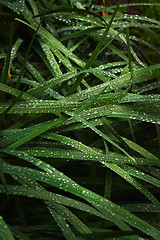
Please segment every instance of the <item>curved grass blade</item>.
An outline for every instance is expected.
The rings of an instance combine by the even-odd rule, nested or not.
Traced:
[[[145,3],[134,3],[120,4],[119,8],[120,7],[124,7],[133,6],[160,6],[160,3],[150,3],[152,2],[148,3],[144,2]],[[112,8],[110,9],[117,7],[114,5],[106,7],[109,9]]]
[[[8,190],[7,186],[8,186],[6,182],[5,175],[4,177],[3,167],[2,169],[3,161],[1,157],[0,160],[0,179],[4,187],[5,191],[5,192],[7,195],[8,198]]]
[[[157,162],[158,164],[159,160],[155,155],[154,155],[147,150],[142,147],[139,145],[124,137],[122,137],[124,141],[125,141],[128,146],[136,152],[137,152],[143,156],[147,159],[155,159]]]
[[[8,79],[8,71],[10,66],[11,56],[11,52],[13,43],[13,39],[14,31],[15,20],[14,20],[12,25],[11,30],[9,41],[8,49],[7,54],[5,61],[4,67],[2,72],[1,75],[1,83],[2,83],[6,84]]]
[[[127,223],[145,233],[150,236],[151,236],[156,239],[154,240],[159,240],[160,236],[160,231],[150,225],[132,214],[106,199],[92,192],[87,189],[83,188],[70,179],[68,178],[69,181],[68,181],[66,185],[64,181],[66,181],[67,180],[65,176],[59,175],[58,175],[56,180],[55,175],[55,173],[51,174],[51,171],[50,174],[36,170],[30,169],[29,168],[13,166],[5,165],[3,168],[4,172],[11,174],[19,175],[22,177],[28,177],[35,180],[59,187],[64,190],[74,194],[80,197],[81,197],[90,203],[94,205],[97,208],[102,210],[100,211],[104,213],[108,211],[110,215],[116,216],[120,219],[127,222]]]
[[[126,173],[125,168],[117,166],[114,164],[105,162],[103,163],[102,161],[102,163],[113,171],[115,172],[131,184],[135,187],[141,192],[150,200],[152,201],[155,206],[160,206],[158,201],[143,185],[139,182],[130,176],[130,174],[128,174],[128,170]],[[97,156],[99,156],[99,161],[100,159],[99,153],[91,148],[90,148],[79,142],[64,136],[62,136],[55,134],[48,134],[48,137],[45,133],[45,137],[48,139],[56,140],[76,148],[81,151],[86,153],[93,154],[97,154]]]
[[[1,225],[0,230],[0,239],[3,240],[7,240],[5,239],[10,240],[15,240],[15,239],[11,233],[8,227],[4,221],[1,215],[0,217],[0,227]]]
[[[124,231],[120,230],[122,231],[105,230],[103,232],[103,230],[100,232],[96,232],[88,234],[86,234],[80,235],[86,239],[110,239],[108,240],[115,239],[119,240],[122,239],[126,240],[133,239],[131,240],[135,239],[144,240],[143,238],[140,238],[137,236],[136,235],[140,234],[141,236],[141,232],[139,231]],[[129,236],[133,236],[135,235],[136,237],[134,238]]]
[[[68,137],[52,133],[46,133],[41,136],[43,137],[51,140],[55,140],[67,145],[75,148],[81,151],[86,153],[93,154],[97,155],[98,154],[97,151],[96,151],[92,148],[80,142]]]
[[[67,120],[68,120],[68,117],[64,116],[60,118],[59,117],[59,121],[58,119],[53,122],[55,123],[50,123],[46,125],[46,129],[43,124],[43,128],[39,128],[34,131],[34,134],[32,131],[28,136],[24,136],[22,142],[22,139],[19,140],[11,145],[9,146],[12,148],[16,146],[19,146],[30,140],[35,137],[48,130],[55,125],[62,123]],[[75,113],[78,113],[85,109],[87,107],[98,98],[99,94],[96,96],[81,107],[79,109],[75,110]],[[123,97],[123,95],[127,93],[127,90],[123,91],[125,92],[119,93],[115,96],[110,98],[109,100],[107,99],[109,102],[109,103],[113,101],[117,101],[119,99]],[[36,112],[37,112],[37,107],[35,108]],[[18,112],[20,112],[20,109],[18,109]],[[63,102],[63,107],[65,106]],[[24,113],[24,110],[21,112]],[[43,113],[44,111],[42,107]],[[105,100],[101,101],[104,102],[104,101]],[[25,105],[26,104],[22,105],[25,106]],[[104,91],[103,89],[102,92]],[[105,103],[106,105],[106,100]],[[56,101],[55,103],[57,104]],[[27,111],[29,110],[28,108]],[[62,108],[61,110],[63,110]],[[57,124],[56,122],[57,120]],[[75,107],[75,104],[74,105]],[[50,109],[50,106],[49,107]]]
[[[3,111],[2,112],[0,115],[0,119],[4,118],[4,117],[8,112],[12,110],[12,109],[16,103],[21,97],[23,93],[24,92],[26,87],[24,87],[24,88],[21,92],[19,96],[12,100],[14,101]]]
[[[73,192],[75,187],[78,186],[74,181],[66,176],[62,173],[58,171],[54,168],[48,164],[44,163],[46,162],[39,161],[39,160],[35,158],[25,154],[25,153],[19,151],[19,152],[11,150],[10,153],[24,159],[41,168],[47,172],[50,173],[54,171],[55,175],[52,177],[56,176],[57,180],[55,179],[54,181],[58,183],[60,181],[62,180],[63,182],[67,181],[68,185],[66,189],[70,188],[70,185],[74,185]],[[127,230],[128,230],[128,226],[124,223],[121,221],[119,221],[119,218],[114,216],[110,215],[110,213],[105,213],[105,217],[112,222],[113,222],[122,229]],[[57,183],[55,186],[59,186],[61,189],[60,185],[59,184],[57,185]],[[85,191],[86,190],[83,190],[83,194]],[[27,177],[26,175],[25,179]],[[17,152],[18,154],[15,153]],[[15,175],[14,172],[13,174]],[[7,166],[9,166],[8,164]],[[29,169],[28,167],[27,169]],[[32,177],[31,178],[32,180]],[[63,190],[63,187],[62,188]],[[58,182],[57,181],[58,180]]]
[[[51,15],[53,12],[53,14],[56,13],[63,12],[70,13],[74,13],[72,12],[76,13],[80,13],[88,15],[91,15],[95,17],[100,19],[100,20],[106,24],[105,20],[99,15],[98,15],[93,12],[86,10],[87,9],[73,8],[62,7],[52,10],[49,11],[44,13],[45,14],[40,14],[32,17],[36,18],[40,16],[44,16]]]
[[[52,216],[53,217],[60,228],[63,234],[67,240],[76,240],[76,238],[74,234],[69,226],[63,217],[54,210],[50,208],[49,209],[49,210]]]
[[[149,175],[144,172],[143,172],[139,169],[130,168],[129,166],[122,166],[122,170],[123,169],[129,173],[131,175],[137,178],[142,179],[142,180],[147,182],[155,186],[160,188],[160,180],[154,177]],[[156,207],[160,209],[157,205]]]
[[[45,55],[47,58],[49,62],[51,68],[54,74],[55,75],[57,76],[62,75],[62,71],[60,69],[59,65],[56,60],[48,45],[44,43],[40,40],[39,41],[41,46],[45,54]]]
[[[77,217],[67,208],[66,207],[59,204],[50,202],[46,202],[46,203],[49,207],[49,209],[53,209],[56,212],[69,223],[79,232],[83,234],[86,233],[92,233],[92,231]]]
[[[122,88],[124,87],[128,87],[130,84],[130,73],[126,73],[125,75],[118,77],[115,79],[111,81],[101,84],[91,87],[88,89],[86,89],[67,97],[66,100],[79,101],[80,101],[84,99],[89,98],[95,95],[96,95],[105,88],[105,92],[118,91]],[[158,65],[153,65],[145,68],[134,71],[134,75],[133,79],[134,83],[141,83],[146,81],[160,76],[160,64],[156,64]]]
[[[160,100],[160,95],[158,94],[146,95],[134,94],[130,94],[130,93],[118,102],[122,103],[126,103],[133,102],[131,103],[138,102],[143,102],[143,103],[147,102],[147,104],[154,102],[153,103],[157,102],[156,103],[158,104]]]
[[[10,148],[14,149],[20,146],[39,135],[47,131],[53,127],[58,125],[66,121],[69,118],[66,116],[62,116],[64,117],[60,117],[56,119],[45,125],[44,126],[37,129],[33,132],[29,132],[31,133],[27,135],[21,138],[21,139],[14,143],[9,146]]]
[[[142,193],[158,208],[160,208],[160,204],[158,200],[153,196],[149,190],[147,190],[147,188],[138,181],[131,176],[130,177],[130,172],[126,171],[124,166],[120,167],[114,164],[105,162],[103,164],[109,168],[113,171],[115,172],[127,181]],[[126,168],[127,170],[127,167]],[[134,173],[134,170],[133,171]]]
[[[102,46],[107,35],[113,21],[118,10],[119,5],[119,1],[118,0],[117,6],[107,26],[107,27],[99,41],[94,51],[93,51],[91,56],[87,62],[84,68],[84,70],[90,68],[94,62]],[[75,92],[77,88],[80,84],[85,75],[85,73],[84,73],[80,75],[79,76],[75,82],[72,86],[68,94],[70,95],[74,93]]]
[[[7,93],[12,95],[16,97],[18,97],[21,93],[21,91],[12,87],[5,85],[7,84],[0,83],[0,90]],[[22,99],[26,100],[30,100],[37,99],[31,95],[26,93],[25,91],[21,97]]]
[[[24,61],[20,70],[20,72],[18,76],[18,79],[16,84],[16,88],[18,89],[20,85],[21,79],[24,72],[26,62],[28,58],[29,54],[31,50],[31,48],[33,44],[33,42],[34,42],[37,35],[39,29],[41,25],[41,22],[40,22],[32,38],[26,53],[25,56]]]
[[[44,150],[41,148],[37,147],[34,149],[23,149],[23,152],[26,153],[30,154],[30,155],[38,157],[53,158],[68,159],[66,160],[75,161],[79,160],[82,161],[100,161],[111,162],[117,164],[124,164],[124,163],[133,165],[134,163],[132,159],[130,159],[124,155],[118,154],[111,152],[109,152],[107,156],[103,154],[100,154],[100,153],[97,155],[86,153],[87,154],[77,151],[68,149],[63,151],[59,149],[56,148]],[[143,165],[160,166],[160,164],[157,160],[135,157],[135,159],[137,163],[137,165]],[[0,150],[1,152],[5,152],[4,148],[3,150]],[[8,153],[10,152],[8,147],[7,149]]]
[[[68,114],[84,124],[85,125],[87,126],[100,136],[109,142],[121,151],[127,156],[131,159],[136,163],[135,159],[128,154],[125,150],[118,145],[108,137],[104,134],[98,129],[87,121],[80,116],[73,112],[67,112]]]
[[[30,185],[30,188],[29,186],[22,185],[24,186],[14,185],[8,185],[8,193],[14,195],[24,196],[26,197],[40,199],[46,201],[53,202],[66,206],[80,210],[96,216],[101,218],[105,219],[105,216],[99,212],[94,208],[87,204],[74,199],[69,198],[62,195],[47,191],[43,189],[40,188],[42,188],[37,182],[36,187],[36,189],[34,189],[33,184],[34,186],[33,181]],[[0,193],[4,193],[5,195],[5,190],[4,186],[0,185]],[[29,184],[29,179],[27,179],[27,185]],[[17,181],[17,177],[14,176],[14,177]],[[22,181],[19,182],[22,183]]]
[[[73,110],[81,105],[81,103],[75,102],[75,103],[73,102],[49,100],[43,100],[27,101],[20,103],[15,104],[21,96],[19,96],[11,105],[7,104],[4,104],[0,106],[0,113],[2,113],[2,115],[6,114],[7,112],[11,114],[26,114],[24,113],[32,114],[49,113],[53,113],[57,114],[66,110]],[[23,94],[23,91],[20,93]],[[2,112],[4,111],[5,113]]]
[[[61,41],[68,40],[69,39],[78,37],[86,35],[86,33],[88,33],[102,29],[102,27],[90,27],[88,28],[77,32],[71,33],[71,34],[66,36],[61,39]]]
[[[23,42],[24,41],[20,38],[18,39],[17,40],[13,45],[11,51],[10,62],[10,66],[12,64],[12,60],[13,61],[20,46]]]
[[[78,65],[82,67],[85,65],[84,61],[79,58],[65,47],[65,46],[49,32],[45,29],[41,27],[40,28],[38,32],[43,41],[50,45],[51,49],[64,65],[71,70],[70,68],[71,68],[70,64],[68,62],[67,58],[69,58]],[[15,19],[20,22],[21,22],[36,31],[36,28],[35,23],[31,22],[31,24],[28,23],[20,19]],[[63,54],[65,54],[66,57],[62,57],[62,54],[60,54],[60,50]]]
[[[9,226],[10,229],[13,235],[14,236],[15,236],[17,240],[29,240],[28,236],[25,236],[27,235],[23,233],[16,228],[11,226]]]
[[[28,90],[28,94],[30,94],[34,96],[41,96],[43,92],[47,90],[49,88],[54,88],[57,84],[61,84],[66,81],[70,80],[70,79],[75,77],[77,75],[77,71],[75,70],[71,71],[69,71],[66,73],[62,75],[51,79],[42,84],[40,84],[36,87],[30,90]]]

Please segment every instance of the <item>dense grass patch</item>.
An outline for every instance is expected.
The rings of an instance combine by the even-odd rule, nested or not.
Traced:
[[[160,3],[135,3],[104,6],[94,1],[43,1],[30,0],[12,1],[0,0],[1,18],[4,24],[0,46],[1,75],[0,92],[1,139],[0,144],[0,191],[1,197],[0,238],[6,240],[22,239],[20,240],[33,239],[47,240],[56,239],[78,240],[91,239],[128,239],[133,240],[160,239],[159,219],[160,205],[159,201],[160,173],[159,169],[160,163],[160,93],[160,66],[154,59],[150,59],[151,53],[159,59],[159,51],[156,40],[149,41],[141,35],[141,31],[157,40],[160,26],[160,21],[146,16],[127,13],[129,7],[133,8],[141,6],[148,8],[153,7],[160,8]],[[151,50],[147,56],[147,49]]]

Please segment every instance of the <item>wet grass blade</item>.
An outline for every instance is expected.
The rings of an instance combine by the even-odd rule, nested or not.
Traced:
[[[128,154],[125,150],[118,145],[108,137],[104,134],[98,129],[94,126],[89,123],[84,119],[75,113],[74,112],[70,113],[72,112],[69,113],[68,111],[69,116],[70,115],[76,119],[81,122],[85,125],[87,126],[95,132],[100,136],[109,142],[121,151],[127,156],[131,159],[136,163],[135,159]]]
[[[84,68],[84,70],[90,68],[94,62],[97,56],[98,55],[101,48],[107,35],[113,21],[118,10],[119,5],[119,1],[117,5],[117,6],[107,26],[107,27],[99,41],[96,47],[91,56],[86,64]],[[75,82],[72,86],[69,92],[69,96],[70,95],[74,93],[81,82],[85,75],[85,73],[84,73],[80,75],[79,76]]]
[[[14,101],[0,114],[0,119],[4,118],[4,117],[13,107],[16,103],[21,97],[23,93],[24,92],[26,87],[24,87],[24,88],[21,92],[19,96],[12,100]]]
[[[46,202],[46,203],[49,207],[49,209],[52,209],[64,219],[65,219],[66,223],[66,226],[67,224],[69,228],[68,222],[70,225],[71,223],[71,226],[75,228],[78,232],[83,233],[91,233],[92,231],[78,218],[67,208],[66,207],[59,204],[57,204],[50,202],[51,203]]]
[[[16,239],[21,240],[29,240],[28,236],[25,236],[27,235],[23,233],[16,228],[11,226],[9,227],[14,237],[15,235]]]
[[[90,27],[87,29],[76,32],[73,33],[62,38],[61,41],[67,40],[73,38],[83,36],[87,34],[85,33],[88,33],[98,30],[102,29],[102,27]]]
[[[26,53],[25,56],[22,66],[20,70],[20,72],[18,76],[18,79],[16,84],[16,88],[19,89],[20,84],[22,76],[23,76],[24,71],[26,62],[27,62],[29,54],[30,54],[31,48],[33,44],[33,42],[34,42],[39,29],[41,25],[41,22],[40,22],[32,38]]]
[[[157,164],[159,160],[158,157],[157,157],[150,152],[139,145],[130,140],[126,138],[122,137],[123,139],[129,147],[146,158],[147,159],[155,159],[157,162]]]
[[[61,12],[72,13],[79,13],[87,15],[91,15],[95,17],[100,19],[102,22],[106,24],[105,20],[99,15],[98,15],[95,13],[91,11],[85,10],[87,9],[73,8],[61,7],[59,8],[45,12],[45,14],[40,14],[36,16],[35,14],[34,18],[40,17],[38,16],[43,16],[52,15],[50,14],[54,13],[52,14]]]
[[[31,169],[27,168],[28,169],[26,172],[26,168],[22,167],[15,167],[13,166],[11,167],[7,165],[5,166],[4,167],[4,172],[8,173],[13,174],[19,175],[23,177],[28,177],[39,181],[42,182],[48,183],[55,186],[59,186],[62,190],[68,191],[81,197],[92,204],[99,209],[99,207],[104,214],[104,210],[108,212],[108,209],[111,215],[113,214],[124,221],[125,221],[134,227],[135,227],[148,235],[153,237],[157,240],[158,240],[160,236],[160,232],[156,229],[150,225],[139,218],[133,215],[127,211],[121,208],[115,204],[103,198],[92,192],[87,189],[83,188],[70,179],[68,177],[68,185],[64,184],[67,179],[66,178],[64,175],[58,174],[56,178],[55,175],[56,173],[48,175],[48,173],[46,173]],[[65,177],[65,181],[64,178]]]
[[[14,29],[15,21],[14,21],[11,27],[11,31],[10,35],[8,48],[7,55],[5,61],[4,67],[2,72],[1,75],[1,83],[2,83],[6,84],[8,79],[8,72],[10,65],[11,54],[11,50],[13,45],[13,41]]]
[[[131,57],[130,40],[129,29],[129,25],[127,28],[126,26],[126,31],[127,45],[128,56],[129,64],[128,62],[129,67],[129,71],[131,74],[131,83],[132,81],[132,77],[133,71]]]
[[[21,91],[12,87],[5,85],[7,84],[0,83],[0,90],[7,93],[12,95],[16,97],[20,96],[21,92]],[[25,92],[24,92],[22,96],[21,94],[21,98],[25,100],[31,100],[36,99],[34,96],[30,95]]]
[[[62,195],[53,193],[54,192],[49,192],[43,189],[42,188],[39,184],[35,182],[37,187],[36,189],[32,186],[34,185],[33,182],[30,185],[30,187],[23,185],[24,186],[16,185],[8,185],[8,193],[14,195],[24,196],[26,197],[40,199],[44,201],[54,202],[56,203],[80,210],[102,218],[105,219],[105,216],[99,212],[94,208],[84,203],[74,199],[68,198]],[[5,194],[5,190],[4,186],[0,185],[0,192],[4,194]],[[27,178],[28,184],[30,179],[28,179]],[[22,184],[22,181],[19,182]]]
[[[76,240],[76,238],[70,227],[67,223],[65,219],[55,211],[53,209],[49,208],[49,210],[52,216],[55,220],[60,228],[63,234],[67,240]]]
[[[44,126],[40,128],[35,130],[34,132],[29,132],[31,133],[27,135],[21,138],[21,139],[14,143],[9,146],[10,148],[14,149],[20,146],[39,135],[47,131],[53,127],[58,125],[66,121],[68,118],[67,116],[63,116],[59,118],[58,118],[53,121],[52,121],[48,124],[47,124]]]
[[[102,232],[96,232],[89,234],[83,234],[82,237],[84,237],[86,239],[116,239],[114,238],[120,239],[121,237],[125,239],[135,239],[129,236],[132,236],[140,234],[140,231],[111,231],[113,230],[109,231],[105,231],[105,228],[103,232],[103,229]]]
[[[1,225],[0,230],[0,238],[3,240],[7,240],[5,239],[10,240],[15,240],[15,239],[11,233],[8,227],[4,221],[1,215],[0,217],[0,227]]]
[[[0,0],[0,4],[5,7],[5,14],[10,7],[9,13],[19,21],[18,30],[18,39],[7,52],[6,42],[2,43],[2,50],[1,59],[6,58],[2,75],[6,75],[5,82],[0,82],[0,90],[7,99],[1,98],[0,109],[1,117],[5,117],[1,125],[0,158],[0,194],[5,197],[6,192],[12,195],[9,203],[13,204],[12,199],[15,195],[22,199],[22,203],[33,211],[32,219],[33,223],[37,223],[37,216],[40,221],[38,226],[30,226],[22,228],[23,221],[16,222],[17,226],[8,228],[16,239],[36,238],[43,234],[42,238],[58,237],[68,239],[103,238],[115,238],[117,232],[109,230],[119,228],[119,238],[134,240],[151,237],[156,240],[160,239],[159,227],[155,222],[160,210],[158,198],[156,199],[160,185],[159,176],[159,169],[160,165],[158,148],[160,140],[158,126],[160,122],[159,110],[160,106],[159,84],[158,80],[160,76],[160,64],[152,65],[150,57],[144,57],[138,51],[137,46],[151,48],[156,56],[159,51],[150,43],[141,39],[140,30],[143,29],[152,42],[158,44],[158,34],[154,32],[160,28],[160,22],[150,17],[138,16],[121,11],[120,6],[130,6],[135,4],[107,6],[109,15],[101,17],[101,7],[86,1],[72,1],[71,8],[54,7],[58,4],[45,1],[36,2],[35,0],[10,1]],[[23,52],[22,39],[28,34],[20,35],[29,27],[29,32],[37,41],[30,44],[27,50],[30,51],[29,57]],[[8,80],[7,71],[11,63],[15,63],[12,67],[12,78]],[[137,142],[131,141],[132,136],[128,124],[128,120],[133,127],[132,134]],[[130,200],[127,195],[132,190],[134,205]],[[29,206],[28,201],[34,204],[36,209]],[[0,234],[8,238],[0,227]],[[5,207],[2,211],[6,214],[9,210]],[[150,213],[155,215],[150,222]],[[44,16],[42,26],[41,21],[40,16]],[[53,221],[52,226],[45,223]],[[23,85],[28,89],[23,92]],[[2,197],[2,204],[7,202]],[[17,88],[11,87],[12,82]],[[13,217],[9,222],[15,222]],[[57,222],[60,229],[55,226]],[[141,142],[145,147],[140,146]],[[28,220],[28,210],[26,216]]]
[[[8,197],[8,187],[7,186],[9,185],[7,185],[5,177],[2,166],[3,164],[2,158],[0,158],[0,179],[4,187],[5,191],[5,192],[7,195]]]
[[[158,200],[154,197],[150,191],[138,181],[132,177],[128,171],[125,171],[125,166],[124,168],[119,166],[117,166],[111,163],[105,163],[107,162],[103,163],[103,164],[119,175],[127,181],[132,185],[139,190],[139,192],[143,193],[146,197],[147,198],[158,208],[160,208],[160,204]],[[142,178],[143,180],[143,177]]]

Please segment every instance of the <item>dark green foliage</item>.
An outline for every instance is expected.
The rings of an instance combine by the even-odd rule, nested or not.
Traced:
[[[62,1],[30,0],[12,1],[0,0],[1,18],[6,25],[6,13],[12,30],[8,33],[4,26],[0,46],[1,69],[0,98],[1,129],[0,134],[0,192],[1,196],[0,239],[5,240],[12,240],[17,239],[24,240],[37,239],[41,240],[62,239],[72,240],[97,239],[118,239],[135,240],[160,239],[159,219],[160,205],[159,201],[160,175],[160,149],[160,97],[159,90],[160,64],[154,64],[146,50],[148,48],[159,58],[159,51],[156,40],[148,41],[141,33],[142,29],[147,34],[157,36],[160,26],[160,20],[149,16],[136,15],[131,13],[127,14],[128,7],[140,9],[160,8],[160,4],[138,3],[110,5],[106,8],[97,1]]]

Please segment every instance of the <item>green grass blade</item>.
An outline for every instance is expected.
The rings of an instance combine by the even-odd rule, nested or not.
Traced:
[[[111,163],[108,163],[104,162],[106,163],[102,163],[113,171],[115,172],[131,184],[147,197],[157,208],[160,208],[160,204],[158,200],[152,195],[150,191],[145,188],[142,184],[132,177],[128,171],[125,171],[125,167],[123,168],[122,166],[122,168]]]
[[[97,151],[96,151],[92,148],[80,142],[68,137],[52,133],[46,133],[41,136],[51,140],[55,140],[67,145],[75,148],[81,151],[86,153],[93,154],[97,155]]]
[[[12,100],[14,101],[3,111],[2,112],[0,115],[0,119],[3,119],[6,114],[10,111],[11,111],[14,106],[19,99],[20,99],[22,95],[25,90],[25,86],[24,88],[19,95],[19,96]]]
[[[138,239],[140,239],[137,235],[141,233],[138,231],[111,231],[113,230],[109,231],[105,231],[105,230],[101,232],[96,232],[89,234],[84,234],[81,236],[85,238],[83,239],[107,239],[111,240],[112,239],[116,239],[118,240],[123,239],[127,240],[132,239],[132,240],[137,238],[138,237]],[[133,236],[135,235],[136,237],[134,238],[129,236]],[[142,237],[141,239],[142,240]]]
[[[36,149],[23,149],[23,152],[27,153],[33,156],[40,157],[51,158],[55,158],[66,159],[74,161],[76,160],[85,161],[101,161],[110,162],[118,164],[125,164],[123,163],[130,164],[134,164],[133,160],[131,159],[130,159],[124,155],[118,154],[111,152],[109,152],[107,156],[99,153],[98,155],[86,153],[83,153],[79,151],[71,150],[62,150],[54,148],[52,150],[50,149],[44,150],[38,147],[34,148]],[[137,163],[137,165],[143,165],[160,166],[160,164],[157,160],[135,157],[135,159]],[[7,148],[8,154],[9,152],[9,148]],[[4,152],[4,150],[0,150],[3,152]]]
[[[57,76],[62,75],[62,71],[60,69],[59,65],[56,60],[53,54],[50,50],[49,46],[41,41],[40,39],[39,41],[44,52],[46,57],[47,57],[48,60],[51,68],[54,74],[55,75]]]
[[[0,83],[0,90],[7,93],[12,95],[16,97],[18,97],[21,93],[21,91],[12,87],[6,85],[2,83]],[[24,92],[22,96],[21,94],[21,98],[25,100],[30,100],[37,99],[31,95],[30,95],[25,92]]]
[[[31,49],[32,46],[34,41],[35,41],[36,36],[41,25],[41,22],[40,22],[32,38],[26,53],[25,56],[24,61],[20,70],[20,72],[18,76],[18,79],[16,84],[16,88],[18,89],[20,85],[21,79],[24,72],[26,62],[30,53]]]
[[[63,234],[67,240],[76,240],[76,238],[74,234],[71,229],[67,223],[64,218],[55,211],[53,209],[49,208],[49,210],[52,216],[60,228]]]
[[[3,115],[3,111],[8,112],[12,114],[23,114],[27,113],[30,114],[49,113],[53,113],[57,114],[58,113],[63,112],[66,110],[72,110],[75,108],[80,106],[82,104],[75,102],[75,103],[73,102],[49,100],[41,100],[29,101],[18,103],[16,105],[17,99],[12,103],[12,106],[8,104],[4,104],[0,106],[0,111]],[[23,94],[23,91],[20,93]],[[19,99],[21,97],[20,95]]]
[[[33,132],[29,132],[31,133],[27,135],[21,138],[21,139],[14,143],[9,146],[10,148],[14,149],[20,146],[39,135],[47,131],[53,127],[58,125],[66,121],[69,118],[66,116],[62,116],[64,117],[61,117],[57,119],[56,119],[48,124],[47,124],[44,126],[38,129]]]
[[[101,84],[94,86],[86,90],[79,91],[79,92],[67,97],[66,100],[79,101],[88,98],[92,97],[92,96],[96,95],[105,88],[105,92],[118,91],[122,88],[124,87],[128,87],[130,84],[130,73],[126,73],[125,75],[118,77],[115,79],[111,81]],[[134,71],[134,75],[133,79],[134,83],[142,83],[153,78],[159,77],[160,75],[160,64],[156,64],[158,65],[154,65],[147,67]]]
[[[87,34],[85,33],[90,33],[90,32],[102,29],[102,27],[90,27],[87,29],[76,32],[73,33],[62,38],[61,41],[67,40],[73,38],[83,36]]]
[[[70,71],[60,76],[53,78],[52,78],[44,83],[44,84],[39,85],[36,87],[28,91],[28,93],[34,96],[41,96],[41,94],[49,88],[52,88],[58,84],[62,84],[62,83],[67,81],[70,80],[70,79],[75,77],[77,73],[76,70],[72,70],[74,71]]]
[[[25,236],[27,235],[23,233],[16,228],[11,226],[10,225],[10,229],[13,234],[13,236],[15,236],[17,240],[29,240],[28,236]]]
[[[48,183],[55,186],[59,186],[62,190],[68,191],[81,197],[86,200],[92,204],[96,207],[101,208],[101,211],[106,211],[110,213],[111,215],[116,216],[120,219],[124,220],[132,226],[135,227],[148,235],[153,237],[157,240],[159,240],[160,236],[160,231],[150,225],[139,218],[133,215],[127,211],[121,208],[112,202],[86,189],[81,187],[77,184],[71,180],[67,179],[69,180],[67,185],[63,184],[66,179],[64,180],[64,175],[58,175],[56,179],[54,173],[49,175],[47,173],[27,168],[27,169],[23,167],[11,166],[12,167],[5,165],[7,166],[3,166],[4,172],[8,173],[13,174],[19,175],[23,177],[28,177],[39,181],[42,182]]]
[[[104,165],[108,167],[126,180],[131,184],[134,186],[141,192],[150,200],[156,205],[159,206],[159,202],[153,196],[144,186],[134,179],[124,170],[118,166],[116,166],[110,163],[106,163],[105,161]],[[87,147],[83,144],[67,137],[58,135],[56,134],[48,134],[48,139],[56,140],[71,146],[74,147],[75,147],[83,152],[91,154],[98,154],[99,156],[98,152],[95,151],[90,148]]]
[[[146,158],[151,159],[155,159],[157,162],[158,164],[159,160],[155,155],[154,155],[147,150],[142,147],[139,145],[133,142],[126,138],[122,137],[123,139],[129,147],[140,154]]]
[[[13,44],[11,51],[10,61],[10,65],[11,65],[16,55],[19,48],[23,42],[23,40],[19,38],[20,39],[16,39],[18,40]]]
[[[64,238],[68,239],[103,238],[114,238],[130,240],[151,239],[160,240],[159,221],[160,208],[158,198],[160,184],[159,175],[159,150],[160,136],[158,126],[160,122],[160,97],[159,90],[160,64],[157,64],[159,51],[153,46],[159,44],[158,33],[160,26],[160,21],[156,20],[153,13],[154,7],[144,10],[147,16],[137,16],[127,7],[135,4],[124,5],[118,5],[102,7],[99,2],[90,1],[64,1],[57,5],[56,1],[40,1],[30,0],[12,1],[0,0],[1,10],[4,20],[2,26],[2,39],[0,59],[3,64],[1,77],[6,74],[5,81],[0,83],[0,108],[1,118],[5,116],[1,121],[0,142],[0,193],[2,197],[1,206],[5,221],[14,225],[15,216],[18,216],[17,226],[7,226],[14,238],[19,240],[33,238]],[[28,210],[25,214],[28,221],[30,209],[34,212],[29,226],[22,227],[26,222],[22,220],[20,210],[21,206],[17,204],[8,221],[7,217],[15,196],[22,199],[23,208]],[[7,29],[14,18],[17,22],[15,38],[9,47],[7,39],[10,34]],[[22,39],[28,38],[32,39],[27,48],[27,41],[22,45]],[[10,202],[5,203],[6,193],[10,194]],[[0,227],[0,236],[6,237]],[[31,52],[26,59],[26,53],[27,49]],[[160,6],[160,4],[151,4],[151,6]],[[33,37],[37,40],[32,45]],[[53,219],[48,209],[53,212]],[[144,9],[145,3],[139,5]],[[27,90],[21,91],[25,85]],[[143,41],[141,30],[144,32]],[[132,200],[129,192],[133,194]]]
[[[67,208],[66,207],[59,204],[54,204],[50,202],[49,204],[46,202],[49,207],[50,208],[54,210],[56,212],[75,228],[78,232],[83,233],[91,233],[92,231],[78,218]]]
[[[143,172],[140,170],[135,169],[131,168],[128,166],[123,166],[122,169],[123,169],[129,173],[131,175],[140,179],[142,179],[142,180],[147,182],[157,187],[160,187],[160,180]],[[157,207],[158,209],[158,206]]]
[[[29,72],[32,76],[33,75],[34,78],[40,83],[44,83],[45,81],[44,77],[40,74],[38,70],[32,65],[34,64],[32,64],[28,61],[26,61],[25,67]],[[19,53],[18,58],[18,59],[20,62],[24,61],[24,59]],[[37,82],[36,83],[37,85]]]
[[[1,215],[0,217],[0,227],[1,225],[0,230],[0,239],[3,240],[7,240],[5,239],[10,240],[15,240],[15,239],[11,233],[8,227],[4,221]]]
[[[129,70],[131,74],[131,80],[132,82],[132,77],[133,71],[132,67],[131,54],[130,40],[129,35],[129,27],[126,27],[126,31],[127,45],[128,57],[129,61],[128,66],[129,64]]]
[[[117,12],[119,5],[119,1],[117,5],[117,6],[107,26],[107,27],[99,41],[96,47],[91,56],[86,64],[84,68],[84,70],[90,68],[94,62],[102,46],[107,35],[113,21]],[[72,86],[69,92],[69,96],[70,95],[74,93],[81,82],[85,75],[84,73],[81,75],[80,75]]]
[[[46,201],[58,203],[62,205],[68,206],[68,207],[77,209],[82,211],[87,212],[91,214],[102,218],[105,219],[105,216],[99,212],[94,208],[89,205],[86,204],[77,200],[66,197],[62,195],[53,193],[54,192],[49,192],[43,189],[41,189],[41,186],[36,184],[36,189],[34,189],[33,184],[34,186],[33,182],[31,182],[30,187],[23,185],[24,186],[16,185],[8,185],[8,193],[10,194],[28,197],[31,198],[35,198],[40,199]],[[3,185],[0,185],[0,192],[5,194],[5,189]],[[29,184],[29,179],[27,179],[27,180]],[[15,178],[16,180],[18,179],[16,178]]]
[[[72,112],[68,113],[70,112],[67,113],[73,117],[87,126],[100,136],[109,142],[121,151],[127,156],[134,161],[135,161],[133,157],[132,157],[122,148],[113,141],[99,130],[94,126],[92,125],[87,121],[78,115],[73,112],[71,113]]]
[[[52,10],[49,11],[44,14],[46,15],[42,14],[40,14],[36,16],[33,17],[36,18],[39,16],[43,16],[44,15],[44,16],[51,15],[53,13],[57,13],[62,12],[71,13],[75,12],[76,13],[87,14],[88,16],[88,14],[100,19],[101,21],[105,23],[105,21],[102,17],[98,15],[93,12],[86,10],[87,9],[73,8],[62,7]]]
[[[6,182],[6,181],[3,170],[2,166],[3,164],[2,158],[0,158],[0,179],[4,187],[5,191],[5,192],[7,195],[8,197],[8,190],[7,186],[8,186]]]
[[[12,25],[11,30],[9,41],[8,49],[7,54],[5,61],[4,67],[1,75],[1,83],[5,83],[4,84],[7,82],[8,78],[8,71],[10,66],[11,52],[12,47],[13,43],[14,28],[15,22],[15,20]]]

